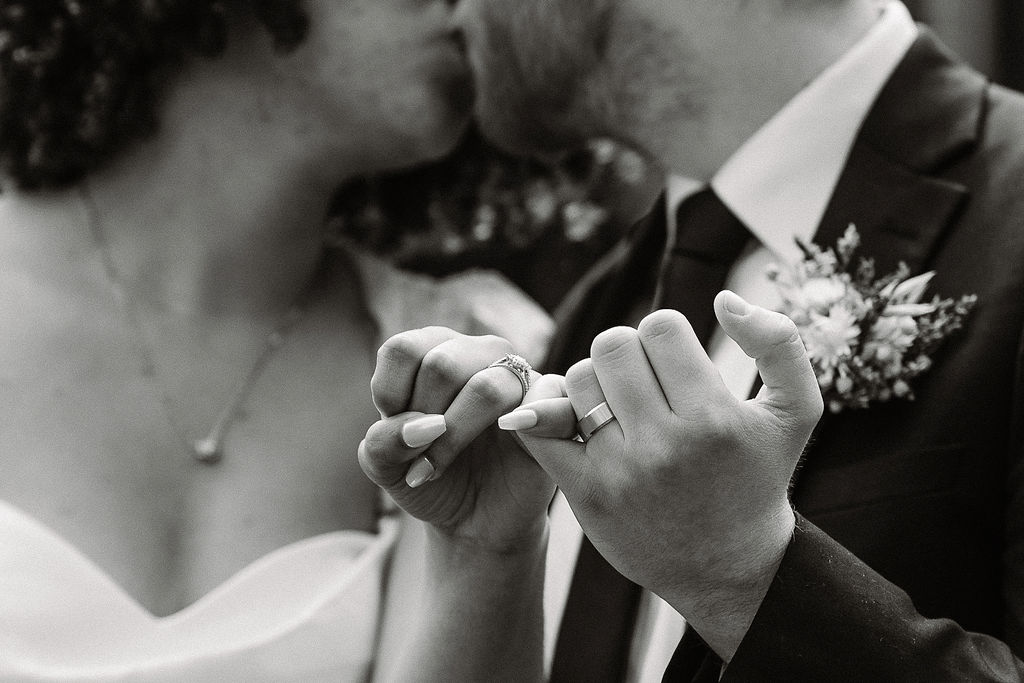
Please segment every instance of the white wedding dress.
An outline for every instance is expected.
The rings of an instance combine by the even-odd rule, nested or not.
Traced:
[[[154,617],[75,547],[20,510],[0,500],[0,681],[116,681],[259,682],[366,681],[371,675],[379,630],[385,576],[399,528],[397,515],[381,520],[379,534],[344,530],[309,538],[278,549],[248,566],[190,606],[167,617]],[[553,326],[547,315],[504,278],[489,272],[467,272],[441,281],[398,271],[369,255],[349,250],[363,277],[367,305],[377,318],[382,339],[400,330],[439,323],[474,334],[489,332],[509,337],[522,355],[539,362]]]

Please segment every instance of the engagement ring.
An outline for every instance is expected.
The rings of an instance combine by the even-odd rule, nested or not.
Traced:
[[[517,378],[521,384],[524,398],[530,387],[530,373],[532,369],[531,365],[522,357],[515,354],[508,353],[487,367],[502,367],[513,373]]]

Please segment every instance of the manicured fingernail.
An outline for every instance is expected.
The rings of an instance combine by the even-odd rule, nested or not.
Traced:
[[[447,430],[444,415],[426,415],[412,420],[403,425],[401,432],[402,438],[406,445],[411,448],[416,448],[430,444]]]
[[[744,300],[733,292],[727,291],[724,298],[723,304],[726,310],[733,315],[742,316],[747,315],[750,311],[750,305]]]
[[[500,417],[497,423],[499,427],[504,430],[515,431],[532,428],[538,424],[538,418],[536,412],[530,409],[523,409],[521,408]]]
[[[434,476],[435,470],[434,466],[430,460],[426,457],[419,457],[412,465],[407,472],[406,481],[409,487],[415,488],[430,480]]]

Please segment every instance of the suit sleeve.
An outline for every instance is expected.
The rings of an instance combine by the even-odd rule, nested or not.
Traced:
[[[989,636],[967,632],[948,619],[927,619],[918,614],[906,593],[887,581],[812,524],[799,517],[796,534],[755,619],[721,681],[1017,681],[1024,680],[1024,665],[1004,642]]]

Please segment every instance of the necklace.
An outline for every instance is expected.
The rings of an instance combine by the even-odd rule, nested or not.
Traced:
[[[308,299],[318,279],[315,275],[297,295],[265,338],[263,345],[252,365],[238,380],[227,401],[219,411],[206,435],[190,440],[174,416],[174,403],[164,384],[160,379],[155,357],[144,329],[138,305],[130,296],[114,263],[110,249],[105,238],[101,217],[97,206],[83,181],[80,185],[79,194],[85,210],[88,226],[99,251],[107,281],[133,333],[141,362],[141,374],[150,380],[159,399],[164,417],[188,454],[199,463],[214,464],[222,459],[225,438],[236,415],[268,363],[304,314]]]

